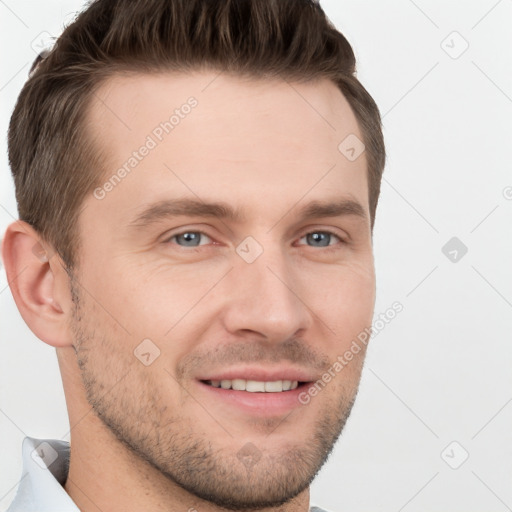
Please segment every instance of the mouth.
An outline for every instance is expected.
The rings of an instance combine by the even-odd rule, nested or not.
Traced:
[[[211,404],[211,406],[233,411],[254,417],[274,417],[289,414],[294,408],[303,407],[303,403],[299,399],[301,394],[316,381],[315,375],[305,371],[284,368],[271,370],[260,368],[249,368],[245,367],[229,370],[206,376],[202,376],[196,380],[198,388],[205,398],[205,404]]]

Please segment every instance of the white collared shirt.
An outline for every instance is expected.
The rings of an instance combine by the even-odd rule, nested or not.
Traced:
[[[63,487],[67,477],[69,466],[70,446],[69,442],[50,439],[40,439],[25,437],[22,446],[23,469],[16,496],[6,512],[80,512],[80,510]]]
[[[64,489],[64,485],[68,475],[70,455],[70,443],[65,441],[50,439],[40,439],[25,437],[22,446],[23,468],[22,475],[15,498],[6,512],[80,512],[80,510]],[[326,512],[319,508],[312,506],[309,512]]]

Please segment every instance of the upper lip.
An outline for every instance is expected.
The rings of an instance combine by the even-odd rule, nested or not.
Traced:
[[[239,379],[270,382],[281,380],[285,380],[303,382],[310,382],[318,379],[311,372],[305,369],[295,368],[288,366],[284,366],[272,368],[268,368],[249,366],[240,366],[227,369],[212,371],[207,374],[198,377],[199,380],[230,380]]]

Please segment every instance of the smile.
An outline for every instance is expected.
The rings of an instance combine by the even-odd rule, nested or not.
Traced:
[[[239,379],[226,380],[211,380],[203,381],[207,384],[216,388],[229,389],[240,391],[268,393],[274,393],[293,390],[297,388],[300,382],[296,381],[285,380],[267,381],[262,381]]]

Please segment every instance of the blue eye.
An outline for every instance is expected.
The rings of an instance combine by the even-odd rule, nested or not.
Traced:
[[[313,243],[313,247],[327,247],[331,246],[330,242],[333,237],[337,239],[341,242],[344,242],[340,237],[331,232],[327,231],[313,231],[303,236],[300,240],[305,238],[309,243]]]
[[[178,240],[182,240],[184,243],[183,247],[197,247],[201,236],[205,236],[209,238],[206,234],[200,231],[188,231],[174,235],[168,240],[169,242],[174,239]],[[182,245],[179,242],[178,245]]]

